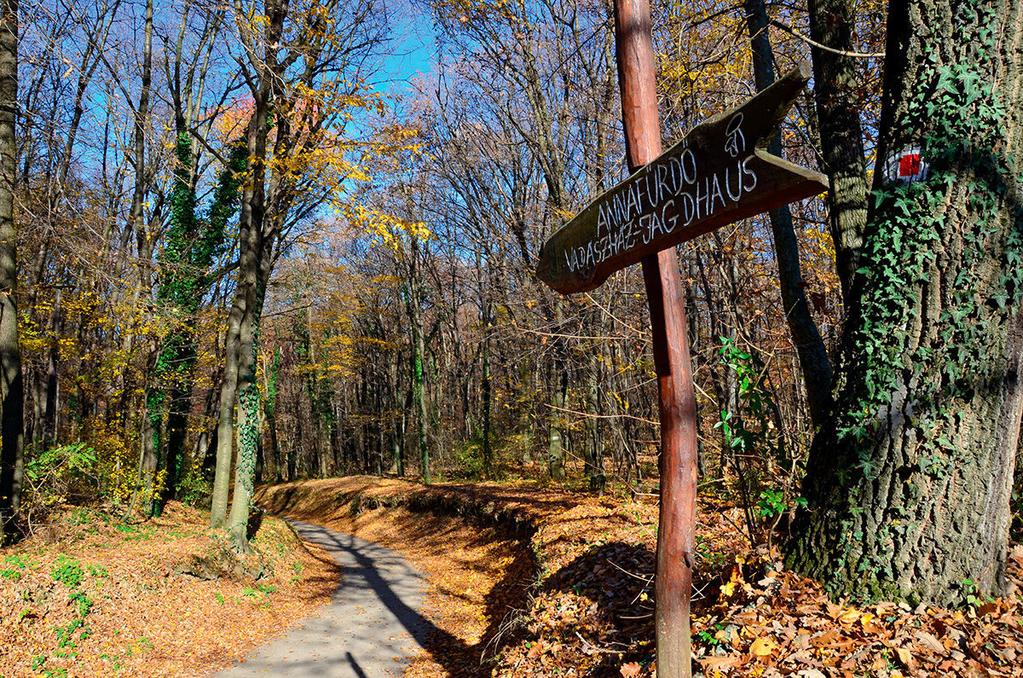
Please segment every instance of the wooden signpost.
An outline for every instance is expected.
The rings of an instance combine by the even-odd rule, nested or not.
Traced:
[[[641,261],[651,320],[655,368],[658,378],[661,439],[660,470],[660,500],[655,583],[657,670],[659,678],[688,678],[691,674],[689,610],[691,593],[697,481],[696,412],[682,288],[674,246],[732,222],[827,191],[827,177],[769,154],[765,146],[810,78],[805,63],[742,105],[705,121],[662,155],[651,32],[649,0],[615,0],[616,54],[630,177],[595,200],[549,239],[541,251],[537,274],[542,281],[565,295],[597,288],[613,272]]]
[[[767,145],[809,78],[807,65],[792,71],[742,105],[703,122],[656,159],[640,167],[630,177],[596,199],[548,240],[541,252],[537,274],[545,283],[565,294],[588,291],[601,285],[611,273],[638,262],[647,256],[736,221],[827,191],[827,178],[820,173],[795,165],[766,151]]]

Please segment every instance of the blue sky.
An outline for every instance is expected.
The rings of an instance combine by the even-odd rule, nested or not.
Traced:
[[[434,27],[430,15],[418,0],[396,0],[388,4],[393,40],[391,54],[385,58],[381,74],[381,91],[406,91],[408,80],[420,73],[428,73],[433,70],[436,59],[436,44]]]

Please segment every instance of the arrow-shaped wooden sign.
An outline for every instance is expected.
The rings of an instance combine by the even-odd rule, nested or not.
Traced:
[[[536,273],[540,279],[564,295],[598,288],[611,273],[636,263],[647,256],[731,223],[829,190],[826,176],[796,165],[766,151],[767,144],[809,79],[809,67],[805,62],[742,105],[708,119],[656,159],[592,202],[581,213],[552,235],[542,249]]]

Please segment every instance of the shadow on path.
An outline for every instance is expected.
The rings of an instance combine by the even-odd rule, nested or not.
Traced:
[[[341,583],[329,604],[281,637],[258,649],[242,663],[220,674],[225,677],[260,676],[335,676],[349,678],[400,676],[409,658],[426,646],[430,638],[444,633],[419,614],[425,595],[426,579],[394,551],[323,527],[290,520],[302,540],[322,547],[341,567]]]

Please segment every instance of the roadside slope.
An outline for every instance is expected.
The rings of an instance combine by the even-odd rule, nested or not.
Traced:
[[[206,528],[206,514],[172,502],[161,518],[127,524],[93,509],[76,508],[19,545],[0,550],[0,675],[7,677],[44,675],[97,676],[101,675],[200,676],[232,663],[328,601],[338,584],[338,568],[328,556],[303,545],[281,519],[266,517],[251,544],[257,553],[240,561],[234,557],[224,535]]]
[[[424,613],[439,631],[406,675],[589,676],[645,676],[653,673],[652,581],[657,509],[655,504],[558,492],[530,485],[454,484],[422,485],[390,479],[351,477],[261,487],[257,498],[269,510],[320,522],[395,548],[429,575],[431,587]],[[783,570],[777,548],[750,545],[740,509],[719,500],[703,500],[698,508],[697,561],[693,621],[694,654],[705,675],[782,675],[801,671],[810,676],[844,673],[894,676],[963,675],[1015,675],[1023,658],[1023,608],[1017,595],[992,601],[971,600],[965,588],[962,608],[952,610],[881,603],[860,606],[828,600],[817,584]],[[1014,547],[1007,576],[1019,587],[1023,570],[1023,546]]]

